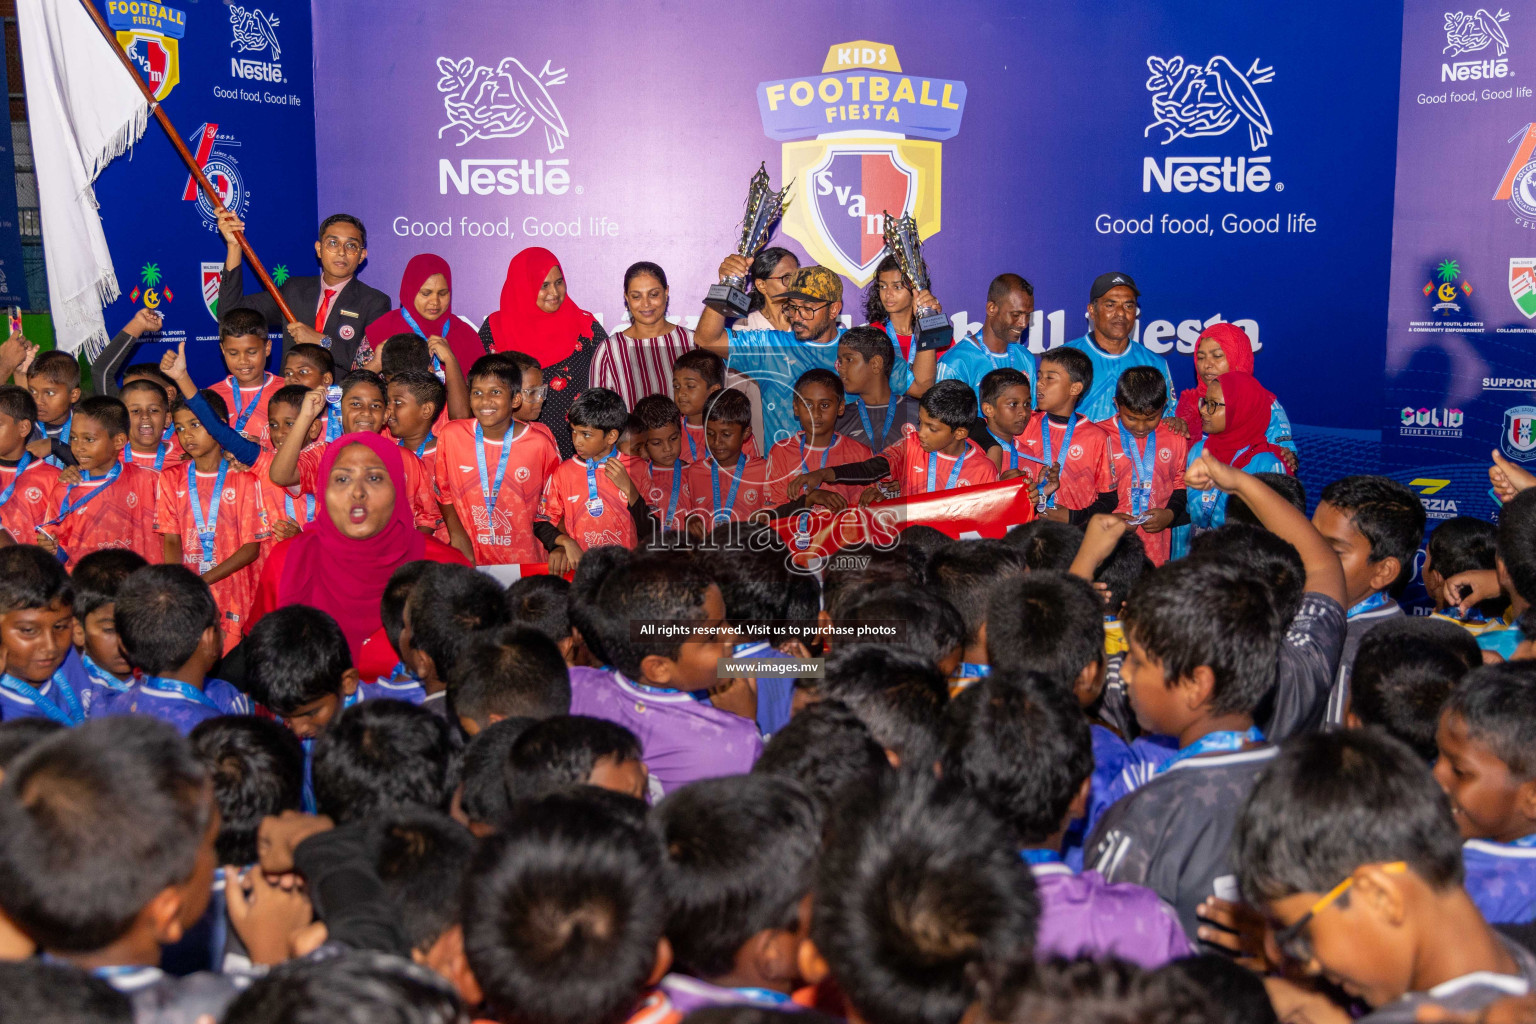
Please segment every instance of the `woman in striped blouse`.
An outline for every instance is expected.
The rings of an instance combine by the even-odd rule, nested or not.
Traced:
[[[628,268],[624,277],[624,299],[630,322],[621,330],[609,336],[595,353],[591,374],[591,386],[608,388],[621,395],[627,408],[632,409],[640,399],[652,395],[670,396],[672,392],[672,368],[677,358],[693,346],[691,331],[667,320],[668,286],[664,270],[652,262],[637,262]]]

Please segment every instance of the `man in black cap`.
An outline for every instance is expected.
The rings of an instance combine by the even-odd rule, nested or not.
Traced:
[[[1094,373],[1091,388],[1078,403],[1077,411],[1093,422],[1104,422],[1115,414],[1114,398],[1119,377],[1129,367],[1143,365],[1156,368],[1168,383],[1167,417],[1172,417],[1176,394],[1166,360],[1132,339],[1132,334],[1138,315],[1139,291],[1130,275],[1120,272],[1109,272],[1098,276],[1092,284],[1087,312],[1090,328],[1084,336],[1066,342],[1066,346],[1082,351],[1092,361]],[[1187,428],[1179,421],[1175,432],[1186,436]]]

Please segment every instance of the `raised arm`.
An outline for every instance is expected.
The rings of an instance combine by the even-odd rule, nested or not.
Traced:
[[[714,353],[723,359],[729,359],[729,339],[724,316],[715,310],[705,307],[701,313],[693,338],[696,346]],[[736,253],[724,258],[719,269],[719,277],[721,281],[728,277],[749,278],[752,265],[747,258]]]
[[[269,480],[275,485],[281,487],[292,487],[301,483],[297,460],[305,447],[309,428],[325,410],[325,388],[316,388],[307,393],[293,426],[281,447],[275,455],[269,471]]]
[[[189,409],[219,445],[239,462],[248,466],[254,464],[261,451],[261,446],[230,427],[227,421],[217,416],[200,393],[188,372],[183,341],[174,352],[166,352],[161,359],[161,370],[175,382]]]

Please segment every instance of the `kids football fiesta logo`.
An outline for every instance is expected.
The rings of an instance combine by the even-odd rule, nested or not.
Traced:
[[[756,94],[766,135],[783,142],[781,182],[794,182],[781,227],[817,261],[862,286],[868,283],[884,251],[883,214],[914,216],[922,240],[941,230],[941,143],[959,132],[966,95],[964,82],[903,74],[893,46],[863,40],[830,46],[821,74],[759,83]]]
[[[165,5],[135,0],[111,0],[107,5],[107,20],[122,48],[151,86],[156,101],[163,101],[179,81],[179,42],[184,36],[186,28],[185,12]]]

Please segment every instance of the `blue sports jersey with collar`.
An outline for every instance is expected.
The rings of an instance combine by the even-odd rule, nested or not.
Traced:
[[[204,720],[222,715],[249,715],[252,710],[250,700],[230,683],[217,679],[206,679],[201,692],[205,699],[197,699],[174,688],[160,685],[151,677],[136,682],[128,691],[103,698],[98,704],[96,714],[103,716],[141,714],[160,719],[174,725],[184,736]]]
[[[1188,490],[1187,508],[1192,526],[1199,530],[1213,529],[1224,524],[1229,496],[1218,488],[1213,488],[1207,491]],[[1268,452],[1261,452],[1248,461],[1242,468],[1249,474],[1268,472],[1285,473],[1287,469],[1278,457]],[[1190,448],[1187,459],[1187,465],[1192,465],[1205,448],[1203,438]]]
[[[728,367],[752,378],[761,393],[765,438],[758,439],[762,451],[767,452],[774,444],[793,437],[800,427],[793,410],[793,385],[806,370],[819,368],[835,372],[838,344],[836,339],[821,344],[799,341],[791,331],[730,329]],[[894,396],[904,394],[914,381],[911,366],[897,354],[889,383]],[[846,332],[840,325],[837,334],[838,339]]]
[[[1122,737],[1110,729],[1095,723],[1090,725],[1094,765],[1090,783],[1090,794],[1097,795],[1110,785],[1134,759],[1133,751]],[[1062,852],[1064,861],[1075,871],[1082,871],[1083,844],[1098,816],[1090,815],[1071,823],[1063,840]]]
[[[999,368],[1014,368],[1023,373],[1030,381],[1031,395],[1033,395],[1036,377],[1035,358],[1024,342],[1009,345],[1002,354],[994,353],[986,346],[978,332],[965,337],[946,352],[938,361],[937,380],[957,379],[969,384],[975,392],[979,410],[981,401],[980,382],[987,373]]]
[[[1177,396],[1166,360],[1137,342],[1131,341],[1124,353],[1114,356],[1103,349],[1086,334],[1065,343],[1066,347],[1077,349],[1087,355],[1093,364],[1093,381],[1086,395],[1078,402],[1077,411],[1093,422],[1102,422],[1115,414],[1114,396],[1119,377],[1124,371],[1134,366],[1150,366],[1158,370],[1165,380],[1168,391],[1167,415],[1172,416]]]
[[[90,716],[95,708],[114,692],[96,681],[87,673],[83,660],[77,651],[71,647],[54,676],[70,686],[86,717]],[[28,696],[0,686],[0,721],[26,717],[53,717],[47,711],[36,706]],[[44,698],[53,702],[56,709],[65,709],[68,703],[50,680],[36,688]]]
[[[1468,840],[1463,847],[1466,890],[1487,921],[1496,924],[1524,924],[1536,919],[1536,834],[1511,843],[1502,843],[1483,840]]]
[[[1298,450],[1293,435],[1293,429],[1286,413],[1280,402],[1277,400],[1272,403],[1270,421],[1266,431],[1266,441],[1294,452]]]

